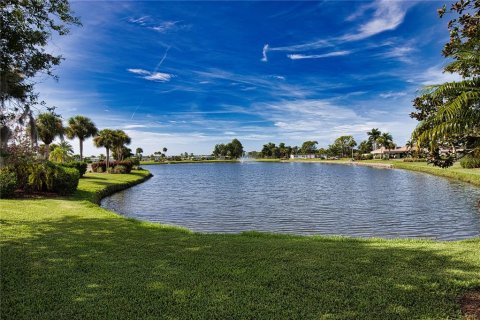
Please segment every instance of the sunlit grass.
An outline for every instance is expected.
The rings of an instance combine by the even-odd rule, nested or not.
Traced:
[[[257,233],[253,232],[235,235],[193,233],[183,229],[126,219],[91,203],[97,199],[96,193],[145,179],[148,172],[136,171],[130,175],[88,174],[81,180],[78,193],[70,198],[15,200],[0,200],[1,228],[0,270],[1,274],[0,314],[2,319],[137,319],[141,318],[192,319],[286,319],[449,319],[461,317],[456,299],[467,289],[480,286],[480,239],[455,242],[441,242],[418,240],[357,239],[336,237],[306,237]]]

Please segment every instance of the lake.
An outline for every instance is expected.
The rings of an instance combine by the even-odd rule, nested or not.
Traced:
[[[191,164],[152,165],[147,167],[154,176],[150,180],[106,198],[102,202],[102,206],[124,215],[142,220],[182,226],[198,232],[235,233],[249,230],[306,235],[338,235],[360,237],[412,238],[426,238],[446,240],[463,239],[480,235],[480,212],[478,207],[480,188],[468,184],[426,174],[402,170],[331,164],[309,163],[274,163],[247,162],[241,163]]]

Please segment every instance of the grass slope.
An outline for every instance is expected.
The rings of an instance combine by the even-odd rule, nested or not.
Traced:
[[[249,233],[234,235],[194,233],[178,228],[126,219],[95,205],[95,193],[145,179],[148,172],[137,171],[130,175],[87,174],[81,181],[78,194],[69,198],[14,200],[0,200],[1,228],[0,266],[1,274],[0,315],[2,319],[191,319],[295,319],[444,319],[461,318],[457,298],[466,290],[480,285],[480,239],[457,242],[440,242],[413,240],[354,239],[329,237],[303,237]]]

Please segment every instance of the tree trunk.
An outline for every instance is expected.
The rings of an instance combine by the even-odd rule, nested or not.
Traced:
[[[109,166],[109,148],[106,148],[106,167],[108,170]]]
[[[49,158],[49,145],[51,144],[45,144],[45,159],[48,160]]]
[[[80,139],[80,161],[83,161],[83,139]]]

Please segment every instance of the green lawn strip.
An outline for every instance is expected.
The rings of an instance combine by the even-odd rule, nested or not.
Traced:
[[[0,314],[2,319],[137,319],[141,318],[188,319],[273,319],[461,319],[457,298],[465,291],[480,285],[480,238],[454,242],[441,242],[422,240],[359,239],[336,237],[306,237],[249,232],[237,235],[192,233],[184,229],[127,219],[95,205],[96,193],[116,185],[126,185],[147,178],[148,172],[136,171],[129,175],[89,174],[80,181],[78,194],[68,198],[0,200],[1,229],[0,265],[1,275]]]

